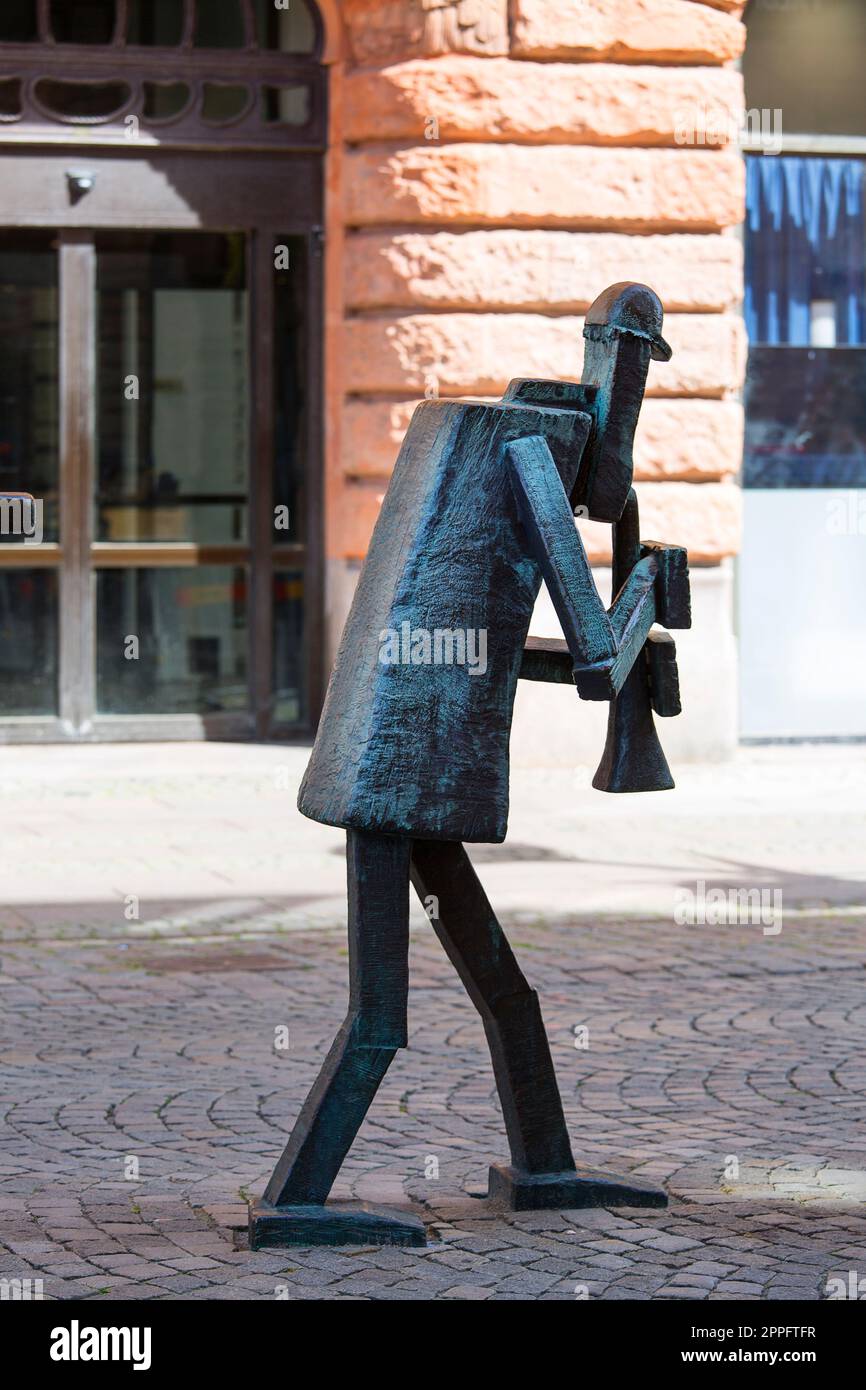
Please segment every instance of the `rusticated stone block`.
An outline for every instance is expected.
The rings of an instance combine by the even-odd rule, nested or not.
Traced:
[[[735,19],[742,7],[742,0],[715,0],[715,8],[688,0],[570,0],[513,0],[513,28],[512,57],[574,57],[583,59],[652,60],[657,62],[710,63],[731,62],[741,54],[745,40],[745,27]]]
[[[641,480],[715,480],[737,474],[741,466],[744,422],[742,404],[734,400],[679,399],[658,398],[644,402],[635,440],[635,477]]]
[[[742,496],[740,489],[732,482],[705,483],[671,482],[637,482],[636,487],[640,509],[641,533],[644,538],[675,544],[675,537],[688,536],[688,556],[690,564],[716,564],[722,559],[738,553],[740,547]],[[609,564],[611,558],[610,527],[590,522],[580,522],[579,527],[592,564]]]
[[[508,27],[508,0],[343,0],[342,8],[354,60],[362,64],[377,64],[415,56],[433,56],[450,52],[477,53],[489,55],[506,54],[509,46]]]
[[[636,434],[634,453],[636,479],[649,481],[672,480],[717,480],[737,473],[742,460],[743,408],[738,401],[657,398],[644,401]],[[346,402],[343,416],[341,470],[346,477],[381,481],[389,476],[417,400],[386,401],[354,398]]]
[[[386,484],[367,480],[348,483],[338,494],[335,510],[336,518],[334,530],[338,552],[343,559],[360,559],[364,557],[384,496]]]
[[[673,542],[687,534],[689,559],[691,564],[714,564],[738,551],[740,540],[741,492],[735,485],[727,483],[637,483],[642,533],[648,539]],[[369,481],[347,483],[340,496],[338,533],[342,558],[357,559],[365,554],[384,494],[385,484]],[[580,522],[580,529],[592,564],[608,564],[610,560],[610,527],[598,523]]]
[[[570,316],[554,317],[524,314],[445,314],[351,319],[345,325],[345,385],[350,393],[380,393],[499,394],[513,376],[579,378],[583,356],[582,319]],[[721,396],[738,388],[744,376],[746,343],[743,325],[738,315],[670,315],[665,322],[665,334],[675,351],[671,363],[651,363],[647,390],[650,395]]]
[[[653,286],[668,311],[718,311],[730,307],[742,297],[742,247],[735,236],[678,234],[633,236],[623,234],[499,229],[457,232],[357,233],[347,239],[345,250],[346,304],[351,309],[397,308],[550,310],[579,312],[587,310],[603,284],[632,279]]]
[[[462,224],[567,225],[573,230],[599,228],[642,231],[675,230],[714,230],[739,223],[743,217],[744,171],[742,159],[734,151],[687,149],[630,149],[556,145],[544,147],[468,143],[378,150],[367,148],[348,152],[345,159],[345,220],[348,225],[417,224],[429,221]]]
[[[346,137],[350,142],[420,139],[503,141],[648,145],[701,144],[721,145],[739,126],[744,103],[742,76],[731,69],[691,67],[675,68],[597,64],[535,63],[454,55],[434,60],[415,60],[379,69],[359,69],[348,76],[345,89]]]
[[[344,405],[340,436],[341,448],[340,468],[344,477],[368,480],[383,480],[389,478],[412,414],[419,403],[418,399],[394,401],[373,400],[350,398]]]

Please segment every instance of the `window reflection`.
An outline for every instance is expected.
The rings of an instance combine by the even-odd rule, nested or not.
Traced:
[[[279,570],[274,573],[273,590],[273,718],[276,725],[303,723],[307,715],[305,690],[304,609],[304,585],[302,572],[294,570]]]
[[[809,349],[789,347],[753,347],[750,351],[745,393],[746,427],[743,485],[749,488],[866,488],[866,348]]]
[[[50,542],[58,540],[58,447],[59,423],[58,372],[59,358],[57,260],[50,233],[0,233],[0,492],[28,491],[43,502],[43,537]]]
[[[747,488],[846,488],[866,485],[866,166],[861,159],[791,155],[778,157],[750,156],[747,161],[746,280],[745,317],[750,343],[746,388],[746,434],[743,482]]]
[[[0,716],[50,716],[57,712],[57,632],[58,588],[56,572],[45,569],[0,570]]]
[[[247,575],[242,567],[206,566],[198,568],[147,568],[99,570],[97,577],[97,704],[100,712],[118,714],[209,714],[247,709]]]
[[[275,343],[274,419],[275,423],[274,496],[275,516],[287,524],[275,533],[276,543],[303,539],[303,521],[306,509],[305,464],[308,447],[308,421],[304,385],[307,375],[306,301],[308,280],[306,238],[282,236],[276,239],[274,250],[275,276],[274,301]]]
[[[101,234],[97,239],[98,374],[97,539],[113,541],[242,541],[246,534],[248,474],[248,341],[245,242],[242,234]]]
[[[250,104],[250,90],[244,85],[237,85],[214,83],[205,83],[203,87],[202,102],[202,116],[204,120],[216,124],[227,122],[236,119],[241,116]]]

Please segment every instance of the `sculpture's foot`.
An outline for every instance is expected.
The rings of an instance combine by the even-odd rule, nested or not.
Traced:
[[[586,1168],[545,1174],[531,1174],[503,1165],[491,1165],[489,1172],[488,1200],[516,1211],[624,1206],[645,1207],[665,1207],[669,1199],[663,1189],[636,1179],[612,1176],[600,1171]]]
[[[261,1201],[250,1206],[249,1217],[249,1242],[251,1250],[273,1247],[325,1245],[390,1245],[423,1246],[426,1240],[425,1227],[419,1219],[409,1214],[372,1209],[365,1203],[338,1203],[331,1205],[274,1206]]]

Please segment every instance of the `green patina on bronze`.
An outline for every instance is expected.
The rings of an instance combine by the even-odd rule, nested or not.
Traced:
[[[645,285],[619,284],[604,292],[587,314],[585,364],[581,383],[515,380],[501,402],[429,401],[413,415],[373,536],[335,664],[315,745],[300,791],[299,808],[306,816],[347,829],[350,984],[349,1010],[263,1196],[250,1213],[251,1245],[424,1241],[417,1217],[325,1204],[334,1180],[396,1050],[407,1044],[408,904],[410,880],[485,1025],[512,1161],[491,1169],[489,1199],[516,1209],[605,1205],[664,1206],[665,1192],[630,1177],[618,1178],[575,1165],[537,997],[524,977],[461,842],[503,840],[507,829],[509,736],[517,679],[572,681],[580,698],[611,702],[607,742],[593,785],[607,791],[659,790],[674,785],[652,719],[680,709],[674,644],[654,623],[686,628],[690,621],[686,551],[640,541],[631,449],[651,358],[668,359],[659,300]],[[613,604],[604,608],[573,518],[575,512],[613,525]],[[531,614],[543,580],[562,624],[564,642],[527,638]]]

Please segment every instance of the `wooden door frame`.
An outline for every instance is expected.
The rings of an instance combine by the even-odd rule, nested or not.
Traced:
[[[0,146],[4,177],[0,182],[0,228],[53,228],[59,233],[60,543],[24,547],[0,544],[0,567],[52,567],[60,573],[58,716],[0,718],[0,743],[276,737],[303,740],[315,727],[322,696],[320,660],[323,614],[323,377],[322,152],[136,151],[124,156],[104,151],[13,151]],[[220,545],[93,542],[91,535],[94,459],[96,233],[109,230],[240,232],[246,234],[249,335],[249,523],[247,544]],[[234,563],[248,566],[248,710],[215,715],[98,715],[95,700],[95,574],[99,569],[133,565],[139,557],[146,567]],[[273,248],[278,237],[307,238],[306,507],[302,544],[273,544],[274,348]],[[295,726],[272,729],[273,573],[290,565],[304,568],[305,719]],[[93,192],[71,204],[67,174],[71,164],[93,173]]]

